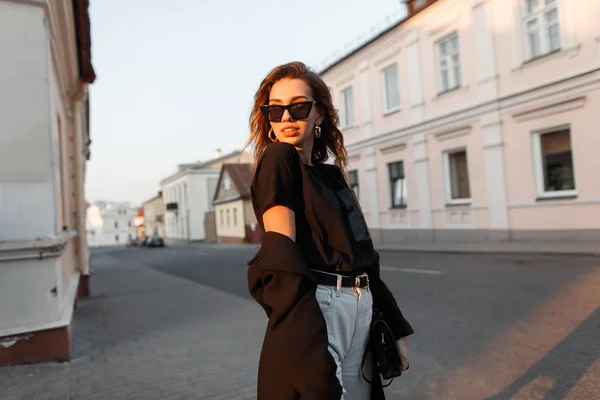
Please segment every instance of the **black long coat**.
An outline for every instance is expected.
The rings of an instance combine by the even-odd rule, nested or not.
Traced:
[[[258,371],[258,400],[336,400],[341,398],[342,388],[336,376],[336,364],[328,349],[328,340],[326,323],[315,296],[316,282],[300,250],[294,242],[286,236],[273,232],[268,232],[264,235],[261,247],[253,259],[249,261],[248,278],[249,290],[254,299],[262,306],[268,318],[268,322],[261,353]],[[369,278],[374,299],[374,304],[386,314],[392,316],[387,322],[398,337],[412,333],[412,329],[404,319],[392,295],[376,273]],[[381,400],[385,398],[378,374],[373,373],[372,400]]]

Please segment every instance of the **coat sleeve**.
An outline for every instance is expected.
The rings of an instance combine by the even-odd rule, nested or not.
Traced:
[[[264,235],[261,247],[255,257],[249,262],[248,277],[249,290],[254,299],[259,303],[266,313],[268,320],[259,366],[258,389],[258,398],[262,400],[266,399],[281,400],[299,398],[303,400],[324,400],[339,399],[343,391],[336,375],[336,364],[328,349],[328,341],[326,324],[315,296],[316,284],[303,256],[296,244],[286,236],[273,232],[268,232]]]
[[[384,319],[390,328],[396,340],[414,333],[414,330],[404,316],[397,303],[396,299],[380,276],[380,270],[378,264],[371,276],[370,284],[372,291],[374,307],[381,311]]]

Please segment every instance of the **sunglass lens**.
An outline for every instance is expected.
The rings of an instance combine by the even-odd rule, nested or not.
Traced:
[[[294,120],[300,120],[308,118],[309,115],[311,110],[312,104],[313,103],[300,103],[296,104],[293,104],[290,108],[290,114]]]
[[[277,122],[281,121],[281,120],[283,116],[283,108],[278,106],[269,106],[269,115],[268,117],[270,121]]]

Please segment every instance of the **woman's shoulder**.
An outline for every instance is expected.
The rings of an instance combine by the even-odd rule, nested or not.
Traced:
[[[288,143],[281,142],[278,142],[267,145],[260,159],[261,163],[266,161],[270,162],[287,161],[291,159],[295,160],[299,158],[298,152],[294,146]]]
[[[300,172],[300,165],[301,161],[298,152],[294,146],[287,143],[277,142],[269,144],[263,152],[259,159],[255,173],[256,176],[261,175],[270,175],[274,174],[279,175],[284,175],[297,176]]]

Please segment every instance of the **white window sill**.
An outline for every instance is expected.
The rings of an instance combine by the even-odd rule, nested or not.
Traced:
[[[398,112],[402,109],[400,107],[396,107],[388,110],[384,110],[383,115],[384,117]]]
[[[469,89],[469,85],[459,85],[459,86],[443,91],[439,92],[432,98],[432,102],[435,102],[448,95],[465,91]]]
[[[541,55],[531,58],[523,60],[521,64],[511,70],[514,73],[520,73],[524,69],[531,66],[541,64],[552,61],[565,56],[573,57],[578,55],[581,44],[577,44],[570,47],[558,50]]]
[[[471,205],[471,198],[466,198],[468,199],[447,199],[446,202],[446,206],[454,206],[467,205]]]
[[[570,199],[578,196],[578,194],[577,190],[565,190],[561,191],[557,191],[538,193],[537,198],[537,200],[551,200]]]
[[[358,125],[356,124],[351,124],[353,125],[341,126],[340,125],[340,129],[343,130],[348,130],[353,129],[358,127]]]

